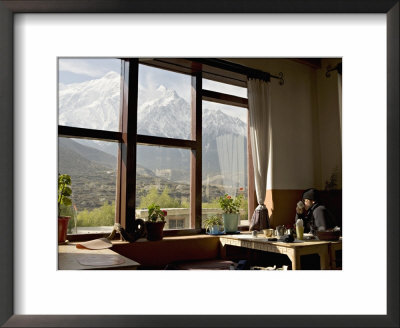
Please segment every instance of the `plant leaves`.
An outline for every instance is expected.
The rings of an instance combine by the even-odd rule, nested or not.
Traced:
[[[70,198],[64,197],[63,196],[61,203],[66,206],[68,206],[72,205],[72,202]]]
[[[69,187],[65,187],[63,194],[65,196],[71,196],[72,192],[71,188]]]

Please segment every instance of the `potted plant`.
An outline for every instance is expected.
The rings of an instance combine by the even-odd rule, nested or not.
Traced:
[[[210,230],[210,234],[218,234],[220,230],[220,226],[224,225],[223,224],[222,218],[215,215],[212,216],[204,220],[204,227],[206,228],[206,232]]]
[[[222,214],[224,229],[225,233],[233,233],[237,232],[238,228],[239,218],[239,211],[243,196],[240,195],[234,199],[226,193],[225,195],[219,198],[219,203],[224,213]]]
[[[148,219],[145,223],[145,225],[147,233],[147,239],[151,241],[155,241],[160,240],[163,238],[163,229],[165,225],[165,218],[167,215],[167,211],[159,209],[161,207],[153,203],[148,207]]]
[[[72,195],[71,184],[71,177],[67,174],[63,174],[58,176],[58,242],[61,243],[66,241],[68,223],[70,219],[70,216],[62,216],[61,213],[64,208],[73,205],[70,196]]]

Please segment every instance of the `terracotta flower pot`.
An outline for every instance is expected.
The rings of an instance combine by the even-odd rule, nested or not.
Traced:
[[[162,240],[163,236],[163,230],[165,223],[165,221],[152,222],[146,221],[145,223],[147,234],[147,239],[151,241],[153,241]]]
[[[71,217],[67,216],[62,216],[64,217],[58,217],[58,243],[61,243],[66,241],[67,239],[67,231],[68,223]]]

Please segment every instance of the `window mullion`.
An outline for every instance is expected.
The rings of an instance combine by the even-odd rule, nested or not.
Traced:
[[[197,229],[201,229],[201,217],[202,195],[202,76],[200,72],[192,77],[191,110],[192,116],[191,125],[192,123],[191,130],[192,138],[196,143],[196,148],[191,151],[191,189],[190,193],[191,221],[191,227]]]
[[[118,212],[119,221],[123,227],[130,229],[135,215],[136,179],[136,142],[137,120],[138,75],[138,59],[131,59],[123,62],[122,83],[123,95],[121,121],[121,126],[122,138],[119,153],[119,172],[118,176],[119,190],[119,214]]]
[[[76,138],[87,139],[107,141],[121,141],[121,133],[119,132],[101,130],[76,127],[58,125],[58,137]]]
[[[180,148],[192,149],[196,149],[196,142],[191,140],[177,139],[173,138],[159,137],[155,136],[143,135],[138,134],[137,137],[137,143],[140,144],[147,145],[151,145]]]
[[[203,95],[203,100],[213,102],[220,103],[226,105],[235,106],[237,107],[248,108],[248,100],[245,98],[240,97],[222,93],[208,90],[204,90],[202,91]]]

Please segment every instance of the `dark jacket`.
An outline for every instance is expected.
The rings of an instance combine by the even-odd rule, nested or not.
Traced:
[[[312,233],[318,230],[326,230],[334,228],[337,224],[336,220],[333,214],[323,205],[317,204],[319,203],[315,203],[308,211],[306,215],[306,219],[310,224],[310,229]]]

